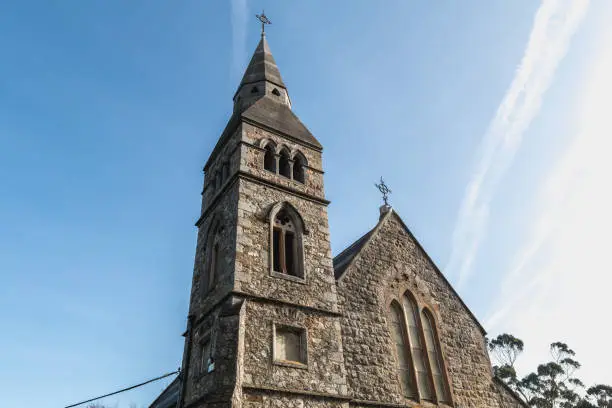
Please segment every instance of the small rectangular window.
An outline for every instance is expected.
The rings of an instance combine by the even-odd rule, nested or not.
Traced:
[[[275,360],[281,362],[285,362],[306,364],[306,333],[304,329],[300,328],[284,326],[275,326],[275,348],[274,352]]]
[[[273,230],[273,270],[277,272],[282,272],[281,268],[280,249],[280,241],[281,231],[275,227]]]

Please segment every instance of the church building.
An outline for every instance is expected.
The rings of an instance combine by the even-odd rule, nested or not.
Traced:
[[[154,408],[323,408],[422,407],[489,408],[526,406],[493,374],[486,346],[484,329],[409,230],[393,207],[382,205],[376,226],[332,259],[322,156],[323,146],[293,112],[290,97],[262,29],[262,37],[233,97],[234,111],[203,168],[205,172],[189,309],[181,374],[150,406]]]

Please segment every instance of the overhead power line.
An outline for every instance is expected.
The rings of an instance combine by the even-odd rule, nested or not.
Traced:
[[[90,402],[103,398],[114,395],[148,384],[179,373],[180,369],[173,372],[169,373],[163,375],[149,380],[117,391],[100,396],[83,401],[78,403],[66,406],[65,408],[70,408]]]

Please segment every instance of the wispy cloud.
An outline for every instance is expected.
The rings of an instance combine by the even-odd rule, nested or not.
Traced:
[[[524,246],[518,252],[515,263],[503,279],[498,299],[486,321],[486,326],[494,331],[509,331],[522,338],[529,346],[523,359],[524,367],[532,370],[542,360],[547,344],[553,341],[564,341],[577,351],[578,359],[584,367],[580,375],[588,385],[597,382],[609,383],[612,378],[607,368],[612,364],[612,356],[600,351],[606,347],[612,332],[609,322],[609,289],[612,282],[612,276],[609,272],[610,234],[612,230],[612,184],[610,180],[612,168],[608,153],[612,147],[612,116],[609,111],[612,104],[612,27],[607,27],[597,46],[598,54],[595,60],[588,63],[590,70],[582,87],[584,93],[575,101],[579,131],[574,135],[564,154],[554,166],[537,199],[538,210],[532,230],[527,233]],[[612,13],[612,6],[606,13]]]
[[[487,230],[490,202],[497,186],[511,164],[516,152],[520,146],[524,133],[538,113],[545,93],[552,81],[558,66],[565,55],[572,36],[578,28],[588,6],[589,0],[544,0],[536,13],[530,36],[522,60],[504,97],[480,144],[473,173],[466,189],[453,234],[453,248],[445,271],[457,280],[459,288],[465,284],[472,272],[472,265]]]
[[[231,0],[231,14],[232,36],[232,58],[231,75],[233,79],[240,76],[244,68],[244,60],[246,53],[246,33],[248,10],[247,0]]]

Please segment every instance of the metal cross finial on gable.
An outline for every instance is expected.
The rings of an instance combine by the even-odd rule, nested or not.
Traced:
[[[375,185],[382,194],[385,206],[388,206],[388,197],[390,193],[393,193],[385,183],[382,177],[380,178],[380,182],[379,184],[375,183]]]
[[[267,17],[264,12],[263,9],[261,14],[256,14],[256,18],[261,22],[262,26],[262,30],[261,35],[264,36],[265,34],[265,25],[267,24],[271,24],[271,22]]]

